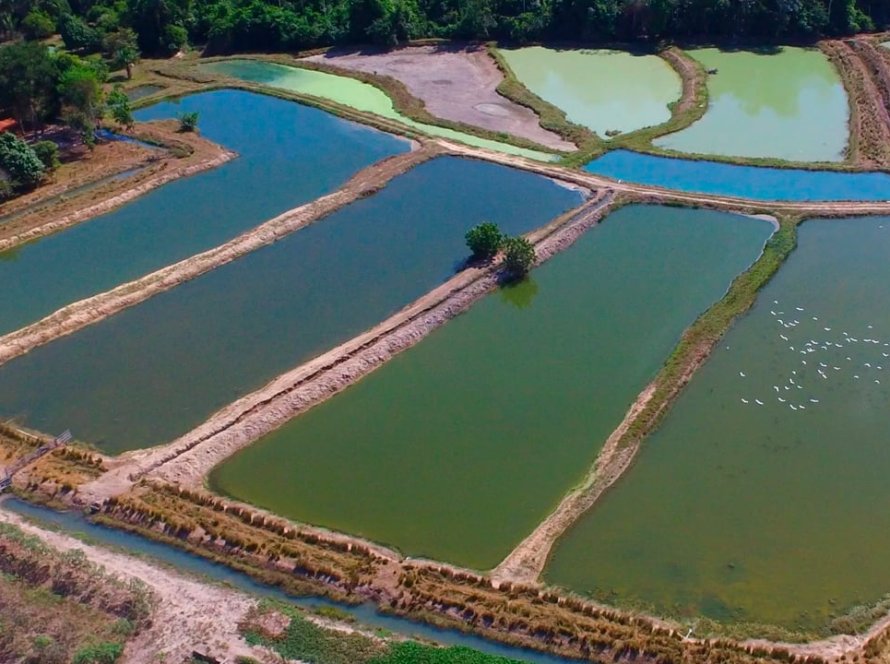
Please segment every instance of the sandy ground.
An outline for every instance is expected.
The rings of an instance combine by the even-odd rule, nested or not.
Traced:
[[[557,134],[541,128],[537,115],[532,110],[511,101],[497,93],[496,89],[503,79],[501,72],[488,55],[484,46],[468,46],[442,45],[407,47],[391,51],[353,51],[333,50],[307,59],[348,69],[392,77],[402,82],[414,96],[423,101],[430,114],[441,118],[477,126],[494,132],[505,132],[522,137],[556,150],[573,151],[577,148]]]
[[[84,552],[88,559],[124,580],[138,579],[154,592],[156,599],[151,626],[128,643],[121,664],[157,664],[162,661],[171,662],[186,662],[195,649],[225,662],[233,662],[238,655],[258,657],[258,653],[244,642],[238,634],[238,624],[257,601],[244,594],[219,586],[203,583],[165,568],[155,566],[143,560],[84,543],[66,535],[42,529],[14,514],[0,508],[0,521],[13,524],[29,534],[37,536],[49,545],[63,552],[78,549]]]
[[[125,454],[109,462],[111,469],[97,480],[78,488],[79,499],[89,502],[125,492],[139,477],[146,476],[188,486],[202,486],[205,475],[218,463],[299,414],[331,397],[380,366],[397,354],[417,343],[428,334],[462,312],[498,285],[494,268],[470,268],[462,272],[374,328],[311,361],[283,374],[258,390],[221,409],[200,426],[169,444],[148,450]],[[591,200],[530,236],[537,245],[539,260],[544,260],[567,246],[608,211],[612,200],[611,194],[604,190]]]
[[[337,191],[284,213],[240,235],[226,243],[154,272],[139,279],[69,305],[30,325],[0,338],[0,365],[55,339],[75,332],[180,284],[274,242],[356,200],[384,186],[388,181],[417,164],[436,155],[436,149],[414,149],[408,153],[389,158],[359,172]]]

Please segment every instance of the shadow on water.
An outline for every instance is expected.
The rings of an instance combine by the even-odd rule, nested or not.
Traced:
[[[530,307],[538,293],[539,289],[538,285],[531,277],[527,277],[520,281],[513,281],[502,283],[498,292],[502,302],[513,306],[518,309],[525,309]]]
[[[334,607],[370,627],[385,630],[407,637],[431,641],[447,646],[464,646],[489,654],[535,664],[571,664],[577,661],[541,653],[526,649],[498,644],[480,637],[425,625],[402,618],[381,613],[371,604],[352,605],[335,602],[324,598],[306,596],[300,597],[290,595],[279,589],[261,584],[245,574],[159,542],[153,541],[138,535],[93,523],[77,512],[60,512],[9,497],[0,500],[0,508],[73,536],[84,537],[87,541],[155,560],[184,572],[225,584],[248,594],[283,601],[311,611],[323,607]]]

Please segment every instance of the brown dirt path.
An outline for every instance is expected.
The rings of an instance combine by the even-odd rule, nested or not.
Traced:
[[[437,152],[436,147],[428,147],[386,159],[360,171],[335,192],[288,211],[240,235],[226,243],[156,271],[139,279],[69,305],[26,327],[0,337],[0,365],[51,341],[84,328],[147,299],[285,237],[291,233],[328,215],[354,201],[377,191],[393,178],[416,165],[433,157]]]
[[[352,70],[395,78],[403,83],[412,95],[421,100],[430,114],[444,119],[476,126],[495,132],[504,132],[530,140],[552,149],[571,152],[577,147],[556,134],[541,127],[538,116],[530,109],[515,103],[499,94],[496,89],[503,79],[503,75],[491,58],[484,46],[444,45],[410,46],[388,51],[359,51],[333,50],[321,55],[310,56],[307,60]]]

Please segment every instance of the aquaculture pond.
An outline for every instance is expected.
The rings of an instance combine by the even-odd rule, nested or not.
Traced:
[[[654,55],[635,55],[624,51],[606,50],[559,50],[537,46],[501,51],[517,78],[534,93],[563,110],[569,120],[588,127],[603,137],[614,131],[625,133],[649,126],[661,124],[670,119],[668,104],[679,99],[683,88],[680,78],[664,60]]]
[[[186,111],[198,112],[201,135],[238,152],[238,157],[222,166],[189,178],[173,181],[116,210],[49,237],[0,254],[0,283],[4,284],[0,304],[0,335],[36,320],[73,301],[96,294],[217,245],[285,211],[334,190],[357,171],[384,157],[409,150],[409,142],[341,119],[313,108],[254,93],[225,90],[194,95],[175,102],[162,103],[136,113],[138,121],[169,118]]]
[[[271,87],[328,99],[360,111],[372,113],[393,120],[431,135],[453,140],[475,146],[528,157],[542,161],[551,161],[559,158],[552,154],[518,147],[505,143],[486,139],[438,126],[417,122],[399,113],[386,93],[374,86],[346,76],[340,76],[313,70],[251,60],[227,60],[199,65],[203,69],[218,74]]]
[[[688,128],[653,141],[658,146],[683,152],[744,157],[765,157],[799,161],[839,161],[843,159],[848,137],[848,106],[846,94],[839,76],[825,56],[817,48],[780,47],[761,51],[723,51],[713,48],[691,50],[689,54],[709,70],[717,70],[708,77],[709,106],[704,116]]]
[[[393,181],[387,188],[281,240],[68,337],[64,337],[0,367],[0,415],[21,417],[24,424],[50,433],[70,428],[77,437],[112,453],[168,441],[201,422],[214,411],[304,361],[366,329],[456,273],[466,255],[463,235],[469,226],[490,219],[512,235],[540,226],[581,201],[581,195],[542,177],[480,161],[443,157],[419,166]]]
[[[492,568],[551,510],[570,486],[580,479],[633,400],[658,369],[689,322],[724,292],[732,278],[755,259],[772,228],[767,222],[713,212],[632,205],[612,214],[603,225],[586,233],[575,246],[535,270],[532,279],[490,295],[461,316],[340,395],[306,413],[214,469],[209,482],[214,489],[287,516],[388,543],[411,555],[423,555],[480,569]]]
[[[700,160],[687,160],[649,155],[623,150],[614,150],[586,164],[584,168],[589,172],[624,181],[696,193],[741,197],[759,200],[810,201],[890,200],[890,175],[883,173],[849,173],[800,169],[783,169],[747,166]]]
[[[660,429],[647,440],[633,469],[563,538],[546,571],[546,580],[621,605],[650,605],[660,612],[691,616],[701,614],[720,621],[769,623],[818,631],[852,607],[875,602],[890,590],[890,500],[887,402],[890,397],[890,280],[890,217],[807,222],[800,229],[799,246],[779,273],[762,292],[753,311],[736,324],[675,405]]]

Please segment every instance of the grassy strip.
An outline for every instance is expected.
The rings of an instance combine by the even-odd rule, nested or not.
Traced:
[[[755,301],[759,290],[769,281],[796,246],[796,226],[799,218],[781,218],[779,228],[767,243],[761,256],[748,270],[734,280],[725,296],[702,315],[687,330],[655,380],[656,388],[652,398],[619,441],[620,448],[639,446],[643,439],[655,429],[673,401],[695,372],[707,358],[714,346],[738,316],[747,311]]]
[[[502,54],[498,51],[496,43],[488,43],[487,52],[503,75],[503,79],[496,89],[498,93],[513,102],[530,109],[538,116],[542,127],[559,135],[566,140],[575,144],[579,151],[563,159],[563,163],[584,163],[605,150],[605,142],[588,128],[569,121],[564,111],[533,93],[518,79]]]
[[[454,647],[442,648],[411,641],[388,642],[359,632],[345,632],[324,627],[306,618],[302,612],[286,604],[266,601],[250,614],[240,627],[240,631],[250,645],[267,647],[287,660],[297,660],[322,664],[520,664],[517,660],[488,655],[465,647]],[[284,629],[279,628],[283,618],[288,624]]]
[[[660,52],[659,56],[675,71],[682,81],[682,97],[670,104],[671,118],[664,124],[645,128],[612,138],[612,145],[636,151],[660,151],[651,142],[661,136],[682,130],[703,117],[707,110],[709,101],[707,82],[708,75],[702,64],[677,47],[671,47]]]

